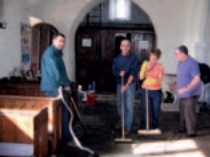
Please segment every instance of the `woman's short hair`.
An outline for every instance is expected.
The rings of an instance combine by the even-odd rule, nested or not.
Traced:
[[[161,50],[159,49],[154,49],[150,50],[150,53],[148,54],[153,55],[155,55],[157,58],[158,60],[161,56]]]

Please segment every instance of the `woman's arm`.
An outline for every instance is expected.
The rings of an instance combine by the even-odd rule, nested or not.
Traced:
[[[145,78],[146,73],[147,69],[148,61],[144,61],[141,67],[141,69],[139,75],[139,79],[142,80]]]
[[[164,69],[161,63],[160,66],[160,70],[159,77],[158,77],[160,84],[163,79],[164,75]]]

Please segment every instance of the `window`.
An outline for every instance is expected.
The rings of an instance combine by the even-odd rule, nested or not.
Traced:
[[[130,20],[131,12],[131,1],[129,0],[110,0],[109,3],[109,16],[110,20]]]

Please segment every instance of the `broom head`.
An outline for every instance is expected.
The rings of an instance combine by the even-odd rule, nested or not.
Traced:
[[[132,139],[128,138],[116,138],[115,141],[117,143],[132,143],[134,141]]]
[[[152,129],[150,130],[138,130],[138,134],[145,135],[160,135],[161,133],[160,129]]]

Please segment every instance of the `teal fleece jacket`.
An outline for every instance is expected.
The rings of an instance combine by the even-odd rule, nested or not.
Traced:
[[[53,91],[58,90],[59,85],[60,86],[67,87],[65,86],[70,86],[70,80],[69,80],[67,75],[65,66],[62,58],[63,54],[61,51],[60,51],[52,44],[51,46],[47,48],[47,49],[42,56],[41,63],[41,91],[45,91],[45,92],[49,91]]]

